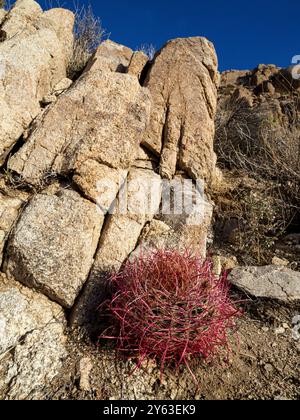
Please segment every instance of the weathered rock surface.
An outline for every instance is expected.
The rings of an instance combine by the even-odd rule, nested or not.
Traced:
[[[73,40],[73,14],[58,8],[44,13],[33,0],[19,0],[5,23],[8,33],[15,33],[17,48],[12,40],[6,40],[0,47],[8,49],[2,88],[8,90],[7,71],[14,75],[14,92],[11,84],[6,108],[2,107],[6,127],[4,160],[21,134],[26,143],[8,160],[8,172],[30,192],[50,183],[43,191],[27,198],[27,206],[19,213],[23,201],[13,197],[0,196],[0,247],[7,243],[3,268],[8,278],[0,286],[0,308],[3,301],[3,317],[0,311],[0,354],[4,361],[0,369],[0,397],[27,399],[39,397],[46,381],[50,381],[58,372],[65,354],[62,313],[54,314],[57,307],[72,308],[72,325],[95,326],[96,311],[106,292],[107,274],[119,269],[126,259],[142,250],[158,247],[192,249],[204,256],[213,207],[205,199],[197,202],[197,189],[192,187],[190,207],[179,214],[166,211],[162,197],[165,192],[162,177],[170,178],[201,177],[208,181],[215,176],[215,158],[212,146],[218,77],[216,56],[212,44],[203,38],[180,39],[169,42],[156,57],[145,83],[153,93],[139,83],[145,76],[148,60],[144,54],[108,41],[100,45],[82,75],[74,83],[66,77],[66,67]],[[90,365],[85,372],[82,366],[82,388],[88,390]],[[7,124],[7,114],[12,111],[11,128]],[[41,113],[40,102],[48,106]],[[12,103],[13,92],[19,103]],[[50,49],[55,39],[57,50]],[[25,96],[19,101],[21,87]],[[12,313],[17,306],[17,315],[14,319]],[[26,317],[19,320],[22,312]]]
[[[25,37],[29,34],[35,31],[34,25],[37,19],[42,15],[43,11],[39,4],[33,0],[17,0],[10,11],[6,16],[5,21],[1,29],[6,33],[6,38],[9,39],[20,35]]]
[[[291,270],[285,267],[273,266],[266,266],[264,267],[259,267],[237,268],[233,269],[229,277],[229,281],[236,286],[248,294],[260,298],[270,298],[285,302],[296,302],[300,301],[300,273]]]
[[[189,192],[186,186],[185,188],[183,175],[176,175],[173,181],[171,191],[168,184],[164,185],[162,193],[162,202],[160,212],[156,217],[157,220],[152,220],[150,224],[146,226],[140,238],[138,246],[132,255],[137,256],[141,253],[146,253],[155,249],[177,249],[184,251],[187,249],[204,257],[206,256],[206,252],[208,236],[210,232],[213,207],[206,198],[204,192],[196,189],[192,184]],[[190,195],[191,201],[189,202],[189,197]]]
[[[54,87],[53,94],[57,96],[58,96],[62,93],[69,88],[70,88],[73,83],[73,81],[68,78],[64,78]]]
[[[8,164],[9,168],[19,174],[27,182],[34,185],[39,184],[45,174],[51,172],[62,174],[68,174],[74,170],[79,177],[82,170],[86,174],[86,161],[92,159],[102,165],[117,169],[128,169],[136,157],[141,139],[149,119],[150,109],[150,101],[148,91],[140,86],[138,80],[133,76],[99,70],[87,73],[66,92],[59,97],[56,103],[52,106],[19,152],[11,158]],[[90,190],[96,187],[94,178]]]
[[[213,150],[214,128],[214,121],[217,104],[217,88],[219,76],[217,70],[217,58],[213,45],[204,38],[176,39],[167,43],[157,55],[144,84],[151,92],[153,103],[150,125],[143,139],[143,144],[157,154],[161,156],[160,171],[163,177],[173,178],[177,167],[186,171],[188,175],[196,179],[202,178],[206,180],[213,178],[216,160]]]
[[[22,201],[17,198],[13,198],[3,195],[0,191],[0,268],[2,264],[4,246],[15,221],[18,217],[19,211],[23,203]]]
[[[75,21],[75,17],[74,13],[68,10],[61,8],[54,8],[44,12],[39,18],[35,24],[36,27],[42,29],[47,29],[51,30],[55,32],[59,41],[63,48],[65,60],[66,60],[66,67],[72,52],[74,39],[73,30],[74,25]]]
[[[34,197],[22,214],[15,228],[9,243],[8,259],[5,265],[6,273],[21,282],[40,291],[65,307],[71,307],[87,278],[93,263],[93,259],[97,246],[103,221],[103,216],[91,202],[81,198],[76,192],[64,190],[53,196],[40,194]]]
[[[73,180],[89,199],[96,203],[104,215],[108,212],[120,189],[126,179],[129,170],[121,169],[115,169],[102,164],[92,159],[88,159],[80,166],[79,171],[74,174]]]
[[[137,76],[139,80],[145,67],[149,60],[146,54],[145,54],[141,51],[137,51],[133,53],[131,60],[128,67],[127,73],[133,75]]]
[[[130,172],[127,181],[127,199],[125,202],[125,209],[121,201],[122,191],[120,193],[116,204],[117,208],[114,214],[109,215],[103,230],[98,250],[95,259],[93,271],[104,272],[115,269],[119,269],[122,264],[135,247],[141,232],[146,223],[150,221],[158,211],[161,199],[161,181],[160,176],[150,170],[134,168]]]
[[[45,25],[35,26],[37,20],[41,21],[44,16],[40,7],[37,3],[31,0],[19,0],[9,13],[1,28],[2,33],[6,35],[6,40],[0,43],[0,95],[1,99],[0,114],[0,165],[2,165],[14,145],[40,111],[40,102],[42,98],[51,92],[56,84],[66,76],[67,57],[65,47],[59,38],[62,30],[66,39],[71,38],[72,34],[72,22],[62,29],[60,25],[64,25],[63,19],[54,25]]]
[[[89,61],[85,70],[85,72],[95,71],[100,70],[123,73],[126,73],[133,54],[133,51],[129,48],[122,45],[116,43],[110,40],[106,40],[100,45],[94,54]]]
[[[1,361],[0,370],[0,399],[30,399],[43,397],[43,390],[58,373],[66,356],[64,328],[65,324],[63,311],[60,306],[50,301],[45,297],[24,287],[19,283],[13,280],[9,280],[0,272],[0,357]]]
[[[7,14],[6,10],[2,9],[0,9],[0,25],[2,24]]]
[[[155,214],[158,212],[161,199],[162,188],[160,176],[150,170],[137,168],[133,168],[130,172],[126,184],[126,189],[122,189],[114,205],[114,210],[107,216],[96,255],[94,265],[91,272],[90,277],[73,311],[72,319],[72,323],[82,325],[90,322],[90,317],[95,320],[95,312],[105,293],[105,282],[107,274],[119,269],[123,263],[135,248],[137,244],[142,230],[146,223],[152,220]],[[127,197],[124,202],[121,197]]]

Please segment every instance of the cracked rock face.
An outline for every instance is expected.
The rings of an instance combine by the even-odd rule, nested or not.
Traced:
[[[259,267],[237,268],[233,269],[229,277],[230,282],[248,294],[260,298],[267,298],[274,299],[288,303],[300,301],[300,273],[291,270],[285,267],[273,266],[267,266],[263,267]]]
[[[148,56],[141,51],[136,51],[132,56],[131,60],[128,67],[127,73],[130,74],[137,76],[139,80],[145,67],[149,60]]]
[[[65,307],[71,307],[87,278],[93,262],[93,258],[96,250],[103,221],[103,215],[98,211],[97,206],[84,199],[77,192],[64,190],[53,196],[40,194],[35,196],[22,214],[12,234],[8,247],[8,259],[5,264],[5,270],[8,275],[28,286],[35,288]]]
[[[4,274],[0,273],[0,357],[1,361],[0,368],[0,399],[26,399],[41,398],[44,387],[59,373],[63,360],[66,356],[64,328],[65,324],[63,311],[60,306],[50,301],[45,297],[26,288],[16,281],[7,279]]]
[[[23,203],[20,199],[14,198],[9,197],[4,195],[0,191],[0,266],[1,268],[3,257],[3,252],[5,245],[7,239],[14,223],[18,217],[19,211]]]
[[[150,112],[150,101],[148,91],[140,86],[136,77],[118,73],[96,70],[84,74],[82,78],[65,93],[60,96],[55,104],[51,107],[35,130],[20,151],[10,159],[8,165],[10,169],[18,173],[27,182],[34,185],[38,185],[46,173],[68,174],[75,171],[77,176],[86,175],[86,161],[91,160],[115,169],[127,169],[134,161],[137,154],[142,135],[148,123]],[[96,187],[97,174],[95,178],[90,178],[90,191]],[[100,168],[99,179],[102,179],[101,167]]]
[[[193,185],[191,192],[193,199],[190,204],[186,206],[185,211],[180,214],[176,213],[176,199],[174,189],[171,193],[171,204],[168,200],[163,202],[159,214],[156,215],[156,219],[151,221],[149,225],[146,226],[141,235],[138,246],[132,255],[134,257],[150,252],[156,249],[177,249],[183,252],[187,249],[205,258],[206,254],[208,236],[210,232],[213,207],[202,192],[197,191]],[[178,182],[179,187],[184,182],[184,178],[177,174],[175,178]],[[163,187],[163,197],[166,195]]]
[[[219,76],[217,70],[217,58],[213,45],[205,38],[195,37],[197,38],[176,39],[167,43],[157,55],[144,84],[151,92],[153,105],[151,116],[150,125],[143,139],[143,144],[157,154],[161,154],[160,171],[162,176],[170,179],[174,176],[177,167],[186,171],[192,178],[210,180],[213,176],[216,162],[216,158],[213,150],[214,128],[214,121],[217,104],[217,88]]]
[[[138,168],[133,168],[130,172],[127,181],[128,188],[127,201],[127,211],[122,215],[122,206],[115,214],[109,215],[103,230],[99,248],[96,255],[93,270],[101,272],[109,270],[119,269],[124,261],[135,248],[142,230],[146,223],[153,219],[154,215],[158,212],[161,199],[161,177],[154,172],[150,170]],[[152,205],[150,211],[148,210],[150,205],[150,198],[152,198]],[[116,205],[120,205],[120,194]]]
[[[48,95],[59,81],[66,77],[67,60],[65,44],[59,41],[62,29],[60,25],[64,25],[64,34],[67,39],[71,39],[73,26],[72,22],[74,18],[70,11],[66,22],[61,21],[54,25],[43,22],[45,18],[39,5],[31,0],[19,0],[8,14],[1,28],[2,34],[5,34],[6,39],[0,43],[0,96],[1,100],[0,113],[0,165],[2,165],[16,142],[41,110],[40,102],[44,96]]]
[[[2,24],[7,14],[7,13],[4,9],[0,9],[0,25]]]
[[[98,47],[94,54],[89,61],[85,70],[85,72],[95,71],[100,70],[123,73],[126,73],[128,67],[131,59],[133,55],[133,51],[129,48],[125,46],[121,45],[110,40],[106,40]]]
[[[72,314],[72,321],[73,325],[81,325],[90,323],[89,317],[94,319],[97,308],[105,292],[105,284],[107,273],[118,270],[131,253],[136,247],[141,233],[146,223],[152,220],[155,214],[158,212],[161,199],[162,188],[160,176],[152,170],[137,168],[133,168],[129,173],[126,185],[127,191],[125,203],[128,211],[121,204],[121,192],[114,204],[116,211],[112,214],[108,215],[102,233],[94,264],[89,278],[78,301],[77,301]]]
[[[105,282],[112,271],[118,270],[133,252],[158,246],[184,249],[191,246],[204,255],[211,216],[211,206],[208,202],[204,211],[196,206],[187,214],[164,214],[162,210],[164,188],[162,178],[203,178],[208,183],[215,175],[215,156],[212,149],[218,78],[216,57],[213,45],[203,38],[178,39],[170,42],[158,53],[148,73],[148,56],[108,40],[100,45],[80,77],[74,83],[66,77],[66,69],[72,48],[74,15],[62,8],[44,12],[34,0],[18,0],[13,8],[5,17],[1,27],[0,58],[0,166],[5,163],[9,177],[1,176],[0,211],[0,265],[4,248],[4,261],[1,266],[7,277],[0,276],[0,398],[13,399],[45,398],[45,382],[50,382],[58,374],[66,354],[65,345],[63,308],[71,309],[72,325],[86,326],[95,321],[97,308],[105,295]],[[146,76],[145,87],[140,85]],[[195,187],[191,195],[195,199]]]

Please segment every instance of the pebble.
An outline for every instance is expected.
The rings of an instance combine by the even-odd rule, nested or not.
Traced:
[[[285,259],[277,258],[279,257],[274,257],[272,261],[272,264],[278,266],[287,266],[289,265],[289,261]]]
[[[264,369],[267,371],[265,372],[272,373],[274,369],[272,365],[268,363],[264,365]]]
[[[83,391],[88,392],[91,390],[90,379],[90,374],[92,370],[93,366],[92,362],[91,362],[90,358],[86,357],[87,358],[82,358],[79,363],[80,384],[80,389]]]
[[[285,328],[281,327],[276,329],[274,330],[276,331],[274,331],[276,335],[280,335],[285,334]]]
[[[263,326],[262,331],[266,333],[269,332],[269,328],[268,327],[264,327]]]
[[[289,329],[290,328],[288,324],[286,323],[284,323],[283,326],[284,329]]]

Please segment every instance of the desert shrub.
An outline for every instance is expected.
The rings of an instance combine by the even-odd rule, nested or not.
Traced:
[[[220,194],[215,197],[217,203],[223,202],[218,211],[218,219],[237,218],[239,227],[235,236],[234,251],[243,254],[244,263],[257,264],[271,263],[272,249],[278,239],[287,232],[300,213],[300,143],[299,136],[300,128],[298,95],[292,94],[281,100],[280,105],[271,99],[253,107],[248,106],[245,100],[234,101],[230,98],[219,105],[216,121],[216,135],[215,146],[218,157],[218,164],[225,171],[231,174],[231,183],[235,186],[226,191],[226,201]],[[235,185],[234,179],[239,178],[240,182]]]
[[[183,254],[172,250],[158,250],[146,255],[142,255],[132,261],[128,261],[122,269],[112,277],[111,281],[114,290],[112,299],[101,306],[101,311],[107,308],[113,325],[100,337],[115,340],[119,354],[127,356],[137,356],[139,360],[139,366],[145,358],[152,358],[157,360],[163,373],[165,366],[185,364],[189,369],[189,361],[194,357],[209,358],[216,354],[220,348],[229,348],[228,333],[236,328],[235,320],[239,313],[228,295],[229,288],[225,275],[220,279],[215,277],[212,272],[212,264],[208,261],[204,262],[199,258],[187,252]]]
[[[278,104],[270,102],[254,108],[246,107],[242,100],[236,102],[229,100],[218,110],[216,121],[216,149],[220,164],[224,167],[244,170],[258,178],[286,180],[299,183],[300,177],[300,147],[299,136],[300,124],[298,106],[298,97],[292,97],[281,104],[283,110],[283,114],[277,108]]]
[[[154,58],[156,53],[156,49],[154,45],[152,44],[142,44],[141,46],[137,48],[137,50],[142,51],[149,59],[151,62]]]
[[[82,72],[91,56],[103,39],[105,35],[105,31],[102,26],[101,19],[95,16],[91,5],[76,8],[75,13],[74,40],[73,49],[68,66],[68,76],[71,80],[75,78]]]
[[[238,257],[241,263],[246,265],[269,264],[274,256],[274,248],[279,238],[283,235],[294,216],[294,211],[287,206],[278,192],[278,187],[268,182],[257,181],[248,177],[246,173],[238,172],[224,172],[224,177],[228,184],[227,190],[215,196],[214,200],[217,204],[215,214],[215,248],[227,248],[228,252]]]

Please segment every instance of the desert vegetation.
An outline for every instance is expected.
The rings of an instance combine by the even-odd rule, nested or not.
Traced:
[[[247,264],[260,264],[269,263],[277,241],[296,227],[299,220],[300,198],[300,188],[299,103],[299,95],[292,90],[285,95],[280,104],[271,98],[267,102],[251,106],[244,97],[234,101],[232,97],[225,100],[219,107],[216,120],[216,140],[215,147],[218,157],[218,162],[224,173],[227,186],[225,196],[218,199],[220,219],[233,221],[233,233],[229,241],[242,257]]]
[[[164,368],[172,366],[178,369],[181,364],[186,365],[190,370],[189,361],[194,358],[210,358],[222,348],[229,350],[229,337],[236,327],[235,321],[239,314],[239,310],[230,299],[228,294],[229,286],[225,275],[220,279],[214,275],[211,261],[204,261],[200,258],[187,251],[182,254],[174,250],[159,250],[137,257],[132,261],[128,261],[123,268],[112,277],[113,298],[100,307],[100,312],[105,311],[112,325],[101,337],[115,340],[119,356],[136,356],[139,360],[138,367],[146,359],[155,359],[158,363],[163,374]]]
[[[136,49],[143,52],[149,59],[149,60],[153,60],[155,56],[156,52],[156,49],[154,45],[150,43],[151,44],[143,44],[139,47]]]
[[[0,399],[176,400],[213,399],[299,399],[299,304],[300,300],[299,161],[299,82],[292,78],[293,71],[263,64],[253,71],[230,71],[219,74],[217,54],[212,43],[204,37],[177,38],[166,43],[153,58],[154,48],[141,47],[148,57],[110,40],[102,41],[104,33],[101,23],[90,7],[77,8],[74,28],[74,12],[61,9],[60,0],[51,2],[54,8],[45,12],[35,0],[18,0],[8,12],[1,10],[0,75],[1,94],[0,121]],[[283,249],[290,232],[294,242]]]
[[[67,70],[68,76],[71,79],[76,78],[83,70],[91,56],[103,39],[106,33],[102,26],[101,19],[95,15],[91,5],[84,6],[77,6],[75,12],[74,39],[73,50],[69,62]]]

